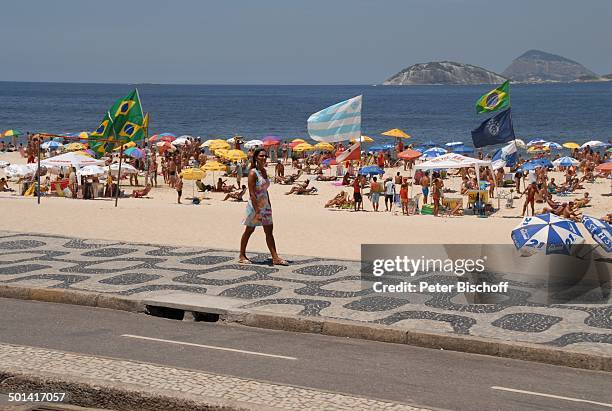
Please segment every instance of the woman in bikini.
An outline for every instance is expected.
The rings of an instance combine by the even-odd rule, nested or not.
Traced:
[[[247,204],[247,214],[244,221],[245,229],[241,239],[240,247],[239,262],[242,264],[250,264],[251,262],[246,255],[246,248],[251,235],[257,226],[263,226],[266,237],[266,241],[272,257],[272,263],[275,265],[288,265],[288,263],[277,254],[275,242],[273,235],[273,226],[272,213],[268,190],[270,183],[266,170],[266,152],[264,148],[259,148],[254,151],[248,178],[249,200]]]

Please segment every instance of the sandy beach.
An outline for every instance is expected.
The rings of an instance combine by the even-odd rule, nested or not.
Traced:
[[[69,235],[81,237],[231,249],[238,249],[246,203],[221,201],[225,195],[221,193],[206,193],[201,204],[196,206],[186,199],[192,195],[193,181],[185,181],[182,205],[176,204],[176,191],[162,184],[151,191],[147,199],[120,198],[118,208],[114,208],[114,200],[104,198],[93,200],[77,200],[47,196],[43,197],[39,206],[35,197],[22,197],[10,192],[0,193],[2,216],[0,228],[5,230]],[[520,215],[524,198],[514,200],[514,209],[505,209],[505,199],[500,200],[500,209],[487,219],[469,215],[454,217],[434,217],[427,215],[401,216],[401,210],[394,208],[393,212],[373,212],[370,200],[364,199],[365,212],[324,208],[324,204],[343,188],[310,179],[318,191],[316,195],[283,195],[291,186],[272,184],[270,191],[277,245],[280,253],[350,259],[360,259],[360,244],[375,243],[429,244],[442,243],[511,243],[510,232],[520,221]],[[599,217],[610,211],[610,186],[608,181],[598,178],[594,184],[586,184],[585,188],[562,200],[581,197],[586,190],[592,197],[592,206],[581,210],[585,213]],[[267,252],[263,232],[260,228],[253,236],[249,246],[250,251]],[[16,164],[26,163],[17,153],[0,153],[0,159]],[[461,177],[450,177],[444,180],[445,187],[458,190]],[[397,169],[386,169],[386,176],[393,176],[398,170],[406,177],[409,173]],[[204,183],[213,184],[213,173],[208,173]],[[126,182],[121,186],[128,194],[133,189]],[[560,181],[562,173],[550,173]],[[583,232],[588,242],[593,242],[587,232]],[[536,213],[542,209],[542,204],[536,204]],[[295,171],[287,166],[286,175]],[[273,176],[273,168],[269,166],[269,174]],[[497,197],[492,201],[497,209]],[[157,182],[164,183],[160,175]],[[204,196],[196,190],[196,196]]]

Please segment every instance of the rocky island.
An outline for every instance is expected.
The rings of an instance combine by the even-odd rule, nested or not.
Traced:
[[[561,56],[537,50],[529,50],[512,61],[512,62],[501,74],[515,82],[530,83],[555,82],[590,81],[599,81],[602,79],[598,75],[577,62]]]
[[[406,68],[383,82],[383,85],[463,85],[492,84],[503,83],[506,79],[501,75],[477,66],[448,61],[442,61],[438,62],[420,63]]]

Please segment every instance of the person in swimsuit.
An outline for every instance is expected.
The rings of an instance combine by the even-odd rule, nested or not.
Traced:
[[[263,226],[266,237],[266,241],[272,257],[272,264],[277,265],[288,265],[288,263],[277,254],[275,242],[273,235],[273,228],[272,211],[268,192],[268,188],[270,184],[266,169],[266,161],[267,155],[265,149],[259,148],[254,151],[248,178],[249,199],[246,210],[246,217],[243,223],[246,227],[241,239],[240,246],[239,262],[242,264],[250,264],[251,262],[246,255],[246,248],[251,235],[257,226]]]
[[[422,187],[423,200],[423,204],[427,204],[429,192],[430,181],[429,176],[429,172],[426,171],[423,176],[420,180],[420,184]]]
[[[534,205],[535,201],[535,196],[538,191],[537,184],[536,182],[532,182],[528,187],[528,188],[522,193],[527,195],[523,208],[522,216],[525,216],[525,213],[529,204],[531,205],[532,215],[535,215]]]
[[[380,193],[382,192],[382,188],[381,183],[377,181],[377,177],[373,177],[372,179],[372,183],[370,184],[371,200],[374,212],[378,212],[379,206]]]

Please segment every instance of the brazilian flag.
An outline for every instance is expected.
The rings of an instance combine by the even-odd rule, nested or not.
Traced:
[[[502,85],[495,89],[483,95],[476,103],[476,109],[477,113],[486,113],[504,109],[508,107],[510,103],[509,88],[509,81],[505,81]]]
[[[133,91],[123,98],[116,101],[110,110],[111,115],[113,119],[113,125],[115,133],[118,139],[123,142],[128,141],[137,141],[145,139],[143,123],[145,119],[140,100],[138,90],[134,89]]]
[[[102,156],[106,151],[106,147],[109,142],[100,140],[114,140],[114,134],[112,130],[113,120],[109,112],[107,111],[104,117],[97,127],[90,135],[88,140],[89,148],[95,152],[97,156]]]

